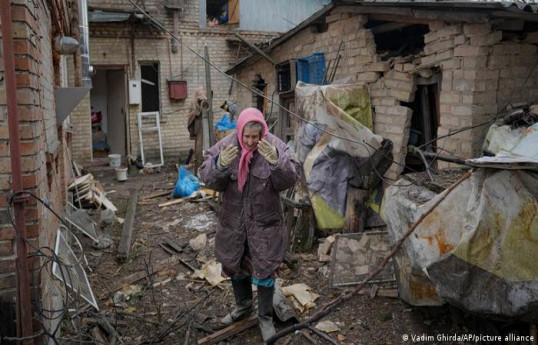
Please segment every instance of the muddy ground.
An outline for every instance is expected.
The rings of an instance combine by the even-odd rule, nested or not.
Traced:
[[[198,340],[213,333],[215,322],[235,307],[229,280],[212,287],[207,281],[193,277],[190,267],[200,268],[202,263],[213,258],[212,248],[215,229],[215,212],[208,201],[190,202],[164,207],[157,205],[167,200],[166,196],[141,201],[146,196],[159,192],[171,191],[177,178],[174,164],[166,165],[160,173],[142,174],[133,168],[126,182],[116,182],[114,170],[103,160],[87,168],[109,193],[108,197],[118,208],[117,217],[125,217],[130,188],[139,191],[130,254],[126,263],[118,261],[116,252],[123,226],[117,223],[106,228],[105,234],[115,240],[109,248],[93,249],[91,239],[77,233],[84,246],[89,265],[93,271],[88,276],[100,309],[99,313],[91,308],[81,309],[77,318],[64,322],[62,343],[99,343],[94,328],[101,319],[101,332],[111,340],[112,336],[105,329],[102,320],[107,320],[117,334],[119,344],[197,344]],[[470,317],[450,307],[413,307],[396,298],[372,297],[370,285],[363,294],[356,295],[324,318],[335,323],[340,330],[327,334],[338,344],[400,344],[411,343],[411,337],[423,335],[435,337],[439,334],[502,332],[496,324]],[[316,244],[310,253],[293,253],[298,262],[292,268],[282,263],[280,275],[282,286],[303,283],[311,287],[311,291],[320,295],[313,308],[297,316],[303,321],[344,292],[344,288],[331,288],[329,282],[330,264],[318,260]],[[308,329],[282,337],[276,344],[329,344]],[[261,344],[261,338],[256,326],[220,342],[222,344]],[[159,270],[159,264],[174,257],[160,246],[167,239],[184,249],[177,256],[183,261],[170,264]],[[201,251],[193,251],[188,242],[202,233],[207,234],[208,243]],[[144,272],[141,279],[134,282],[126,279],[137,272]],[[379,286],[381,290],[395,288],[395,283],[387,283]],[[423,343],[464,344],[460,342],[424,341]],[[277,331],[290,325],[276,322]],[[99,219],[99,210],[91,210],[94,218]],[[121,291],[110,291],[121,285]]]

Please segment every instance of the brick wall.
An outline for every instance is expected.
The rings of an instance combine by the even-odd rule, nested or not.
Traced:
[[[171,52],[171,41],[169,36],[149,27],[137,27],[134,43],[134,63],[132,57],[132,48],[128,25],[121,23],[104,25],[90,24],[90,62],[101,67],[112,66],[123,66],[129,79],[140,79],[140,63],[159,63],[161,120],[162,141],[165,160],[177,160],[178,155],[185,153],[194,146],[194,141],[190,140],[187,128],[187,121],[190,99],[182,100],[170,100],[167,81],[170,77],[181,78],[187,82],[188,96],[193,95],[195,89],[206,86],[205,63],[185,46],[176,53]],[[227,41],[231,39],[238,41],[226,27],[219,27],[203,29],[198,28],[199,0],[187,0],[180,14],[179,35],[184,43],[203,56],[204,52],[204,43],[208,45],[211,62],[224,71],[234,63],[238,56],[238,46]],[[71,116],[71,120],[75,128],[73,139],[73,147],[74,155],[78,161],[90,160],[91,154],[91,132],[89,119],[90,107],[88,98],[87,102],[81,104]],[[228,96],[231,80],[211,67],[211,83],[213,91],[213,107],[215,115],[214,123],[219,120],[223,113],[219,107]],[[135,158],[139,153],[139,139],[136,114],[141,111],[140,105],[127,105],[128,125],[130,140],[129,147]],[[172,31],[172,12],[165,9],[160,0],[145,2],[146,7],[153,16],[163,23],[168,30]],[[144,135],[144,154],[151,159],[157,157],[158,142],[156,135]],[[276,35],[260,32],[240,32],[251,42],[265,41]],[[128,2],[120,2],[112,7],[132,10],[132,5]],[[105,8],[110,5],[103,1],[93,1],[92,6]]]
[[[28,4],[24,1],[12,1],[12,12],[14,48],[16,69],[17,95],[20,136],[21,163],[24,189],[31,192],[49,203],[50,207],[60,214],[64,211],[66,185],[65,166],[61,153],[63,149],[62,140],[57,131],[54,101],[54,83],[55,73],[53,64],[52,41],[52,25],[48,7],[38,4]],[[53,247],[55,234],[60,222],[41,204],[30,197],[25,203],[26,230],[30,253],[43,246]],[[15,267],[15,232],[6,217],[2,217],[0,228],[0,300],[14,302],[16,284]],[[11,186],[12,176],[10,157],[5,84],[0,82],[0,211],[3,215],[7,208],[7,202],[12,192]],[[61,299],[51,299],[52,294],[58,295],[46,270],[39,271],[40,259],[34,259],[28,263],[34,270],[34,281],[40,292],[40,306],[46,309],[56,309]],[[0,57],[0,69],[4,71],[4,61]]]
[[[405,160],[412,110],[402,104],[413,101],[416,89],[415,77],[436,67],[441,71],[442,82],[440,86],[440,125],[438,129],[438,136],[446,135],[456,128],[481,124],[510,103],[536,101],[538,94],[537,73],[533,73],[537,55],[538,34],[529,34],[522,42],[503,42],[501,32],[492,30],[489,24],[473,24],[449,23],[433,21],[429,23],[429,32],[424,37],[425,45],[420,58],[410,59],[398,58],[392,59],[392,65],[377,56],[374,38],[370,30],[364,28],[367,16],[346,14],[336,7],[326,19],[328,30],[322,33],[316,33],[310,28],[303,29],[286,42],[275,48],[271,54],[278,63],[293,58],[303,57],[318,51],[325,52],[326,61],[334,59],[341,39],[345,42],[335,80],[346,77],[352,82],[369,85],[371,100],[374,110],[374,132],[393,141],[394,145],[394,160],[402,165]],[[438,145],[452,153],[464,157],[471,157],[479,154],[487,126],[441,140]],[[237,73],[237,78],[249,84],[259,73],[268,84],[270,96],[275,89],[275,69],[265,60],[261,59],[243,67]],[[252,104],[252,95],[250,91],[242,89],[236,94],[241,104]],[[394,163],[385,176],[396,179],[404,168]]]

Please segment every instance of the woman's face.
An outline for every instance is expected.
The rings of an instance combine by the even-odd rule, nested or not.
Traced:
[[[244,128],[242,137],[243,143],[248,150],[250,150],[256,147],[260,139],[260,132],[258,129],[254,128]]]

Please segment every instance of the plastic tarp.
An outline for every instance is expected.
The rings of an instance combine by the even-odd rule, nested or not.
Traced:
[[[345,219],[346,196],[349,180],[356,175],[361,162],[367,160],[375,151],[381,147],[382,138],[371,131],[372,117],[369,93],[367,87],[363,85],[312,85],[299,82],[295,89],[297,114],[311,122],[299,125],[296,134],[296,156],[303,165],[307,186],[318,227],[324,229],[338,229],[344,227]]]
[[[445,301],[468,311],[485,315],[506,318],[530,319],[538,315],[538,266],[535,261],[538,250],[538,174],[521,170],[480,169],[454,189],[420,224],[406,241],[398,259],[400,290],[403,299],[414,305],[431,305]],[[422,193],[425,201],[431,192],[415,187],[388,187],[383,203],[383,214],[393,241],[401,238],[411,224],[422,215],[439,196],[435,197],[422,204],[416,193]]]
[[[503,169],[526,169],[538,171],[538,123],[524,129],[509,130],[509,126],[500,126],[492,125],[489,130],[486,136],[485,146],[496,153],[495,157],[484,157],[466,160],[466,164],[479,167],[489,167]]]

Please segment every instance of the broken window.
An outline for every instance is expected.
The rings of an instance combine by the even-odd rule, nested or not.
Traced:
[[[384,60],[397,56],[406,56],[415,55],[421,52],[424,46],[424,34],[429,33],[428,25],[405,23],[380,21],[372,20],[365,25],[365,28],[371,29],[374,36],[376,47],[376,53]]]
[[[142,112],[160,111],[159,84],[159,63],[148,63],[146,64],[141,64],[141,81],[142,103]]]

